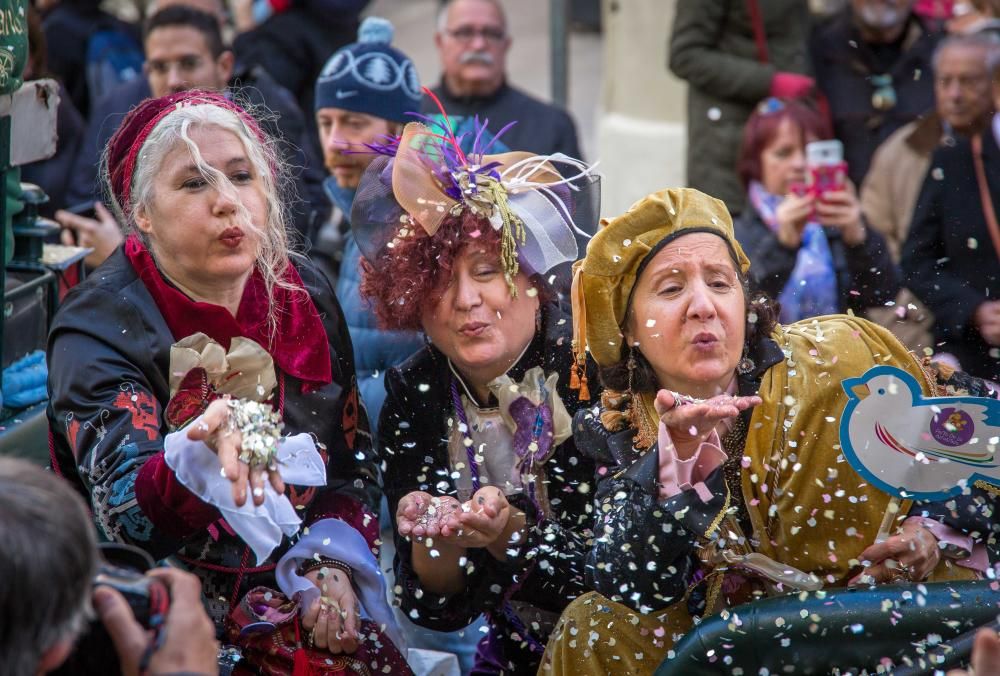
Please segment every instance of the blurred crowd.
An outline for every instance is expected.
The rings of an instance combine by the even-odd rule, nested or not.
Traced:
[[[670,69],[688,83],[688,184],[724,200],[737,221],[737,234],[753,259],[761,288],[782,301],[782,321],[846,310],[866,316],[891,330],[909,347],[992,379],[1000,377],[996,287],[1000,241],[991,204],[1000,188],[996,166],[997,134],[993,125],[996,95],[1000,4],[988,1],[852,0],[823,16],[811,15],[807,3],[752,0],[743,3],[679,2],[670,44]],[[816,189],[809,189],[825,161],[807,156],[810,142],[839,140],[836,160],[844,174]]]

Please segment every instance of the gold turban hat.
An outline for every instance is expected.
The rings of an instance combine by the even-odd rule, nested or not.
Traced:
[[[672,188],[655,192],[637,202],[623,214],[611,219],[602,219],[600,229],[588,245],[586,257],[575,264],[572,295],[574,330],[573,348],[578,364],[582,364],[587,348],[599,366],[612,366],[623,359],[623,328],[633,288],[647,261],[666,244],[679,236],[693,232],[711,232],[723,238],[729,246],[741,273],[747,274],[750,262],[735,237],[732,220],[723,202],[694,189],[686,188]]]

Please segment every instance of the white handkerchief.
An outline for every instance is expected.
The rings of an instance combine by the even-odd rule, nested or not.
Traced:
[[[268,481],[264,484],[265,498],[261,506],[255,506],[250,495],[243,507],[237,507],[232,496],[232,484],[222,473],[222,467],[217,455],[202,442],[188,439],[186,427],[166,436],[164,441],[165,459],[181,483],[202,500],[218,508],[228,523],[255,553],[258,565],[264,562],[285,536],[292,536],[298,531],[301,521],[287,497],[276,493]],[[326,486],[326,468],[310,434],[303,433],[281,439],[277,451],[277,460],[282,478],[286,483],[301,486]],[[192,424],[200,424],[200,416]]]

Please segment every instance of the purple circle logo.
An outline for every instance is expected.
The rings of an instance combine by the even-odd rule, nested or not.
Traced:
[[[974,422],[969,414],[959,409],[949,407],[943,409],[931,419],[930,430],[932,437],[943,445],[954,447],[963,445],[971,439],[974,433]]]

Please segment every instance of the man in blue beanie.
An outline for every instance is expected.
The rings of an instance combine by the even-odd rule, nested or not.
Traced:
[[[334,207],[330,220],[322,226],[314,244],[313,256],[336,282],[336,294],[344,311],[353,343],[360,393],[368,411],[373,437],[376,432],[379,414],[385,395],[383,380],[386,369],[400,363],[424,344],[417,332],[383,331],[376,327],[375,317],[359,295],[361,253],[353,239],[348,222],[355,193],[365,169],[375,156],[366,152],[365,143],[385,142],[385,136],[398,135],[406,122],[412,120],[406,113],[420,110],[422,91],[414,64],[406,55],[391,46],[394,26],[385,19],[370,16],[361,24],[357,41],[340,49],[326,63],[315,85],[315,108],[318,130],[328,176],[324,182],[324,188]]]

